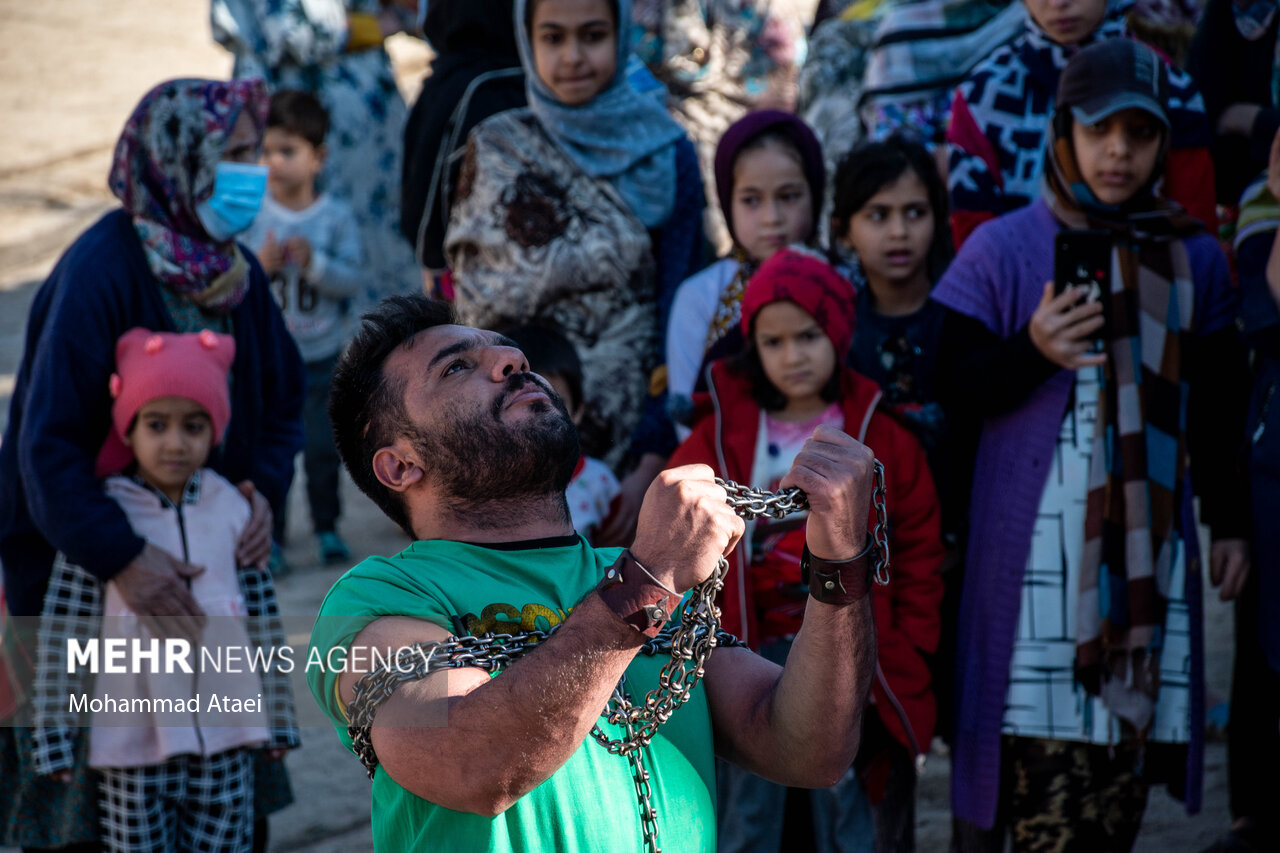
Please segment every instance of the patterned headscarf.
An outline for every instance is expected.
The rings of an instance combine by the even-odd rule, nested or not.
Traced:
[[[1233,15],[1237,29],[1241,36],[1249,41],[1256,41],[1264,35],[1275,17],[1277,6],[1276,0],[1232,0]]]
[[[241,302],[248,288],[248,265],[232,240],[217,242],[207,234],[196,214],[196,205],[212,194],[216,168],[240,114],[247,110],[259,135],[265,126],[268,98],[265,82],[257,78],[229,81],[182,79],[162,82],[144,96],[128,120],[117,143],[109,180],[110,189],[131,216],[150,268],[162,285],[211,313],[227,314]]]
[[[1063,106],[1055,117],[1046,154],[1043,196],[1057,219],[1066,227],[1106,230],[1113,235],[1110,270],[1111,292],[1105,295],[1108,312],[1107,361],[1103,367],[1086,497],[1085,540],[1078,585],[1076,677],[1089,693],[1100,695],[1110,710],[1144,732],[1152,717],[1159,680],[1159,653],[1174,560],[1182,538],[1177,501],[1187,468],[1187,388],[1181,356],[1194,325],[1194,284],[1184,238],[1204,228],[1176,204],[1154,195],[1151,181],[1122,207],[1102,205],[1087,187],[1071,144],[1069,108]]]
[[[1126,18],[1133,6],[1134,0],[1108,0],[1106,12],[1097,28],[1076,45],[1061,45],[1051,39],[1029,13],[1026,18],[1026,28],[1020,45],[1014,44],[1028,73],[1040,80],[1046,90],[1052,92],[1056,90],[1058,77],[1071,57],[1087,46],[1107,39],[1126,36],[1127,31]]]
[[[546,132],[579,168],[590,176],[611,182],[633,213],[648,229],[663,225],[674,210],[676,188],[675,143],[685,133],[668,112],[665,105],[666,90],[631,53],[631,0],[610,0],[617,14],[615,73],[609,85],[585,104],[571,107],[559,101],[537,73],[530,36],[525,23],[530,0],[516,0],[514,18],[520,58],[526,75],[526,92],[530,110]]]

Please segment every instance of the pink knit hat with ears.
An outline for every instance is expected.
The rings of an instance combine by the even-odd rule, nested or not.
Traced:
[[[113,438],[123,441],[141,408],[150,401],[170,396],[190,399],[203,407],[211,418],[214,444],[220,443],[230,417],[230,401],[228,377],[236,351],[234,338],[207,330],[196,333],[155,332],[142,328],[133,328],[121,336],[116,346],[116,372],[111,375],[109,389],[114,401],[111,409],[115,436],[110,437],[99,459],[100,472],[109,453],[114,457]],[[108,465],[118,471],[133,458],[131,450],[122,463]]]

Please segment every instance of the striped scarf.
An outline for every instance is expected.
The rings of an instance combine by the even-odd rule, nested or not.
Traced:
[[[1193,325],[1194,288],[1184,238],[1203,227],[1179,207],[1151,193],[1155,177],[1122,209],[1103,205],[1090,192],[1080,172],[1068,135],[1056,121],[1047,147],[1044,196],[1055,217],[1068,228],[1104,229],[1113,234],[1107,360],[1103,368],[1089,473],[1077,617],[1076,677],[1088,692],[1101,696],[1109,709],[1144,732],[1151,720],[1158,686],[1159,657],[1173,565],[1182,540],[1178,512],[1187,461],[1187,391],[1181,355]]]

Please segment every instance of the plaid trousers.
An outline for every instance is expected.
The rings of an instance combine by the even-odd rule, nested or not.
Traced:
[[[232,749],[210,756],[180,755],[154,766],[102,769],[99,802],[102,846],[109,853],[250,853],[253,847],[252,764],[248,750]]]

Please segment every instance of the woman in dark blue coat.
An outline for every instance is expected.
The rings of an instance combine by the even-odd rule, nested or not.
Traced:
[[[153,633],[163,636],[192,635],[203,619],[182,578],[194,570],[136,536],[118,505],[104,494],[96,464],[115,450],[108,442],[115,341],[131,327],[183,332],[207,328],[235,336],[237,350],[231,378],[232,414],[226,437],[208,465],[239,486],[253,503],[253,519],[236,552],[242,564],[264,564],[269,554],[272,510],[281,512],[302,438],[303,365],[255,258],[233,240],[249,224],[265,189],[265,169],[256,165],[268,103],[262,81],[173,80],[156,86],[136,107],[117,144],[109,186],[122,203],[72,243],[34,298],[0,454],[0,549],[6,606],[18,626],[39,615],[55,552],[62,552],[103,581],[113,581]],[[87,776],[66,784],[31,776],[25,746],[21,702],[0,732],[0,828],[0,843],[45,848],[95,841],[98,832]],[[5,653],[12,670],[24,657],[7,636]],[[287,780],[282,778],[283,798],[288,803]]]

